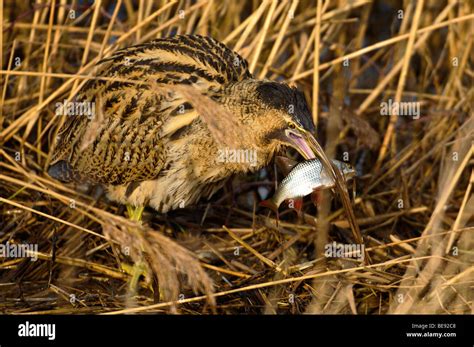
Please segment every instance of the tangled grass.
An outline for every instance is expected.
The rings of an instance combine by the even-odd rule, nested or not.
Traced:
[[[152,1],[54,1],[19,2],[0,0],[1,91],[0,126],[0,243],[37,245],[26,257],[0,258],[0,311],[5,314],[48,314],[160,312],[244,314],[307,313],[385,314],[390,313],[472,313],[474,202],[473,194],[474,74],[473,66],[474,12],[472,1],[377,1],[365,0],[295,1],[218,1],[214,0]],[[179,33],[209,35],[227,44],[247,59],[254,76],[296,84],[311,102],[318,137],[330,157],[346,158],[360,170],[353,206],[370,261],[324,256],[327,245],[353,242],[346,216],[339,200],[328,195],[319,211],[306,199],[301,219],[288,208],[281,212],[279,224],[265,209],[257,208],[258,201],[272,190],[279,176],[272,166],[252,176],[235,178],[209,202],[163,215],[145,209],[143,223],[131,222],[122,206],[89,196],[77,187],[60,184],[45,173],[61,118],[55,116],[56,103],[73,97],[94,72],[94,63],[123,47]],[[387,103],[411,102],[414,107],[407,116],[383,115]]]

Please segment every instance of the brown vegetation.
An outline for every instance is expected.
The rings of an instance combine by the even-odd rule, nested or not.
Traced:
[[[119,0],[120,12],[113,1],[96,0],[93,7],[77,7],[77,1],[21,2],[0,0],[1,92],[0,125],[0,242],[38,244],[36,263],[27,258],[0,258],[0,312],[10,314],[41,313],[120,313],[127,312],[236,313],[349,313],[372,314],[401,313],[472,313],[474,205],[473,140],[474,65],[473,60],[474,9],[471,1],[295,1],[143,1]],[[273,188],[275,179],[282,179],[271,166],[263,173],[235,179],[209,202],[161,216],[147,208],[142,225],[129,219],[123,207],[102,199],[98,201],[76,187],[61,184],[46,175],[55,136],[62,120],[55,116],[55,103],[71,98],[94,73],[94,63],[120,48],[177,33],[208,34],[230,46],[247,59],[254,75],[297,85],[311,102],[319,139],[330,157],[341,158],[345,153],[363,174],[356,181],[357,195],[352,203],[371,263],[367,264],[355,259],[325,258],[324,246],[331,242],[352,243],[350,227],[339,198],[326,195],[326,205],[317,213],[309,198],[305,200],[303,221],[285,206],[281,208],[279,225],[268,211],[257,207],[261,187]],[[382,116],[381,102],[416,102],[421,107],[419,116]]]

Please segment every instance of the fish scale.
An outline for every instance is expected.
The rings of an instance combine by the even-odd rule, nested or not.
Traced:
[[[319,189],[333,187],[335,183],[332,177],[323,166],[319,159],[313,159],[298,163],[282,181],[275,194],[272,198],[261,203],[263,205],[276,210],[284,200],[300,198],[308,195]],[[337,160],[331,160],[338,170],[339,169],[346,179],[350,178],[355,174],[355,170],[348,164]]]
[[[295,166],[288,176],[283,179],[281,185],[281,190],[277,190],[275,198],[277,205],[281,204],[286,198],[284,197],[290,196],[293,198],[302,197],[312,193],[314,187],[318,185],[321,179],[322,165],[319,160],[309,160],[301,163]]]

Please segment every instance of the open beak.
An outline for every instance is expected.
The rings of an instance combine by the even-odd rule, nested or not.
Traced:
[[[288,129],[285,131],[286,139],[306,160],[313,159],[317,157],[321,158],[326,156],[323,150],[319,144],[311,133],[303,129]]]
[[[318,158],[320,159],[324,167],[330,172],[332,177],[337,181],[339,177],[341,183],[343,180],[339,170],[335,170],[333,165],[325,153],[321,146],[310,132],[304,129],[299,128],[297,129],[289,129],[285,130],[286,140],[307,160]]]
[[[287,139],[300,154],[307,160],[316,158],[316,157],[320,159],[324,167],[330,172],[332,177],[338,182],[345,182],[339,170],[336,169],[325,153],[323,149],[311,133],[304,129],[299,129],[286,129],[285,134]],[[337,187],[340,184],[336,183]]]

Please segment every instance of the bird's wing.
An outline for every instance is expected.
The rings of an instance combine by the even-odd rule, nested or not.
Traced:
[[[96,111],[93,119],[78,115],[69,116],[59,134],[60,138],[55,151],[50,172],[53,177],[67,181],[75,176],[106,184],[122,184],[155,178],[162,169],[165,162],[166,154],[160,134],[163,123],[159,110],[163,103],[152,91],[133,88],[128,87],[126,92],[111,94],[106,92],[97,94],[90,102],[94,103]],[[74,170],[74,174],[67,170]]]

